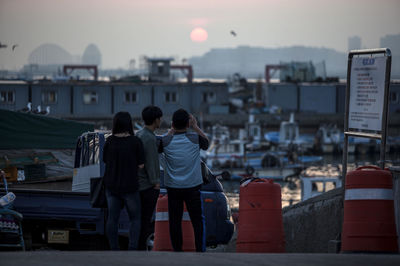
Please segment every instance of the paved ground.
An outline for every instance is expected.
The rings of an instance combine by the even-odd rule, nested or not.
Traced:
[[[363,266],[370,265],[376,265],[380,266],[391,265],[400,265],[400,255],[353,254],[250,254],[228,253],[183,253],[161,252],[134,252],[122,251],[118,252],[104,251],[74,252],[44,251],[38,251],[34,252],[0,252],[0,266],[11,266],[15,265],[22,266],[30,265],[45,266],[50,265],[65,266],[69,265],[73,266],[82,265],[88,266],[93,265],[99,266],[122,265],[180,265],[190,266],[203,265],[226,265],[230,266],[239,265],[297,265],[302,266],[325,265],[323,266],[338,265],[342,266],[349,265]]]

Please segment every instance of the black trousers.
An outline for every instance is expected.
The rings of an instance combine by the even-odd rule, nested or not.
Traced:
[[[183,203],[185,202],[194,231],[196,251],[199,252],[204,252],[206,244],[205,241],[205,221],[203,213],[201,196],[200,191],[200,186],[195,186],[197,187],[180,189],[176,188],[167,188],[168,194],[168,202],[169,224],[171,243],[174,251],[182,251],[182,246],[183,242],[182,235],[182,227]]]
[[[141,227],[138,246],[138,250],[147,250],[147,245],[146,241],[150,234],[154,232],[154,225],[153,216],[155,209],[160,190],[155,189],[151,187],[151,188],[141,191],[140,190],[141,206]]]

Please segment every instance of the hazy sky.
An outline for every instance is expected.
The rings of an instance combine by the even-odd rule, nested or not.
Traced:
[[[88,44],[93,43],[98,46],[102,54],[102,68],[127,67],[129,60],[133,58],[137,60],[139,55],[156,56],[178,56],[182,58],[203,54],[212,48],[235,47],[242,45],[265,47],[276,47],[298,45],[333,48],[340,51],[347,51],[347,38],[356,35],[361,36],[363,46],[370,48],[378,47],[380,37],[389,34],[400,34],[400,0],[0,0],[0,42],[10,45],[15,43],[19,45],[13,53],[10,48],[0,50],[0,69],[9,68],[19,68],[26,63],[30,52],[43,43],[56,43],[74,55],[81,55]],[[197,26],[202,26],[208,33],[207,41],[200,43],[191,42],[190,33]],[[236,38],[230,34],[231,29],[237,33]]]

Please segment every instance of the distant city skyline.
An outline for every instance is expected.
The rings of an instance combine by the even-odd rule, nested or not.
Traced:
[[[0,69],[10,69],[17,70],[28,63],[29,54],[41,45],[47,43],[57,44],[74,56],[82,56],[86,47],[92,43],[97,46],[102,56],[102,68],[128,68],[132,58],[138,62],[141,55],[151,56],[177,56],[181,59],[205,54],[214,48],[231,48],[242,46],[273,48],[299,46],[332,48],[340,52],[348,52],[348,37],[357,36],[362,39],[362,48],[372,48],[379,47],[381,37],[399,34],[400,16],[400,1],[396,0],[377,1],[373,0],[300,0],[296,1],[284,0],[217,0],[149,0],[145,1],[133,0],[56,0],[0,0],[0,42],[9,46],[0,50]],[[202,42],[192,41],[190,34],[197,27],[202,27],[207,33],[208,37]],[[13,44],[18,44],[13,51]]]

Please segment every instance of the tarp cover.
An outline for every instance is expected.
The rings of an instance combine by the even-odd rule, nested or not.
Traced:
[[[71,149],[75,148],[76,143],[78,136],[85,132],[94,130],[94,126],[90,124],[82,123],[66,120],[58,119],[30,113],[23,113],[5,110],[0,110],[0,149]]]

